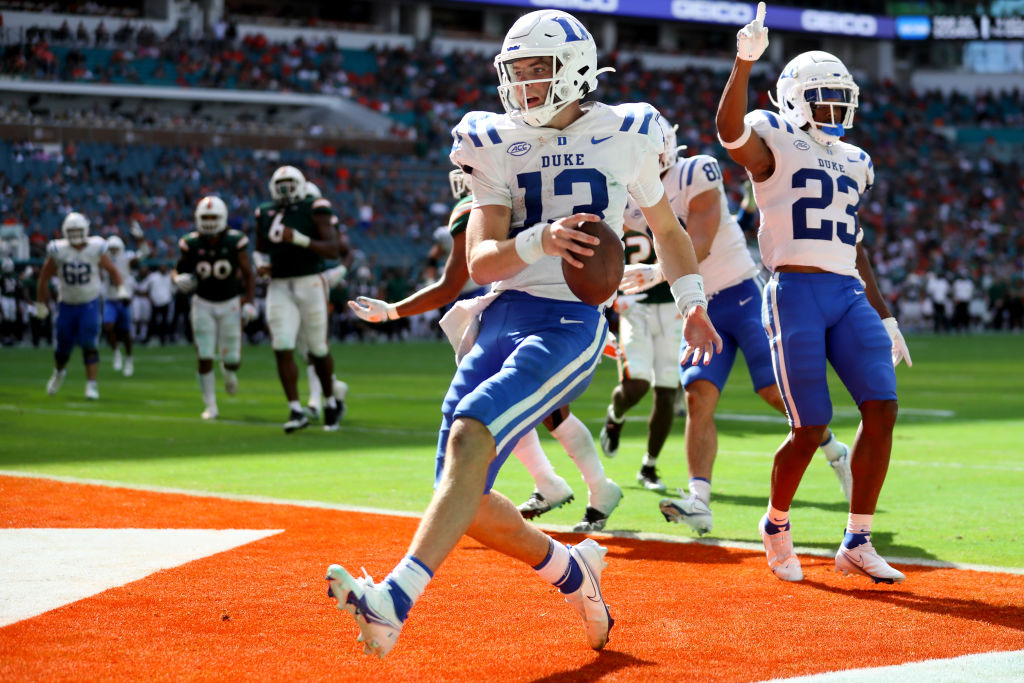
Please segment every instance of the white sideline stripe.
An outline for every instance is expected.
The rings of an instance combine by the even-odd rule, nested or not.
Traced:
[[[158,571],[174,567],[280,533],[281,529],[261,530],[237,529],[138,529],[128,528],[106,529],[82,528],[11,528],[0,531],[0,627],[20,621],[146,577]]]
[[[879,681],[899,681],[903,683],[961,683],[965,681],[1019,681],[1024,679],[1024,650],[965,655],[953,658],[927,660],[898,665],[840,671],[783,679],[771,679],[770,683],[784,681],[788,683],[875,683]]]
[[[261,496],[212,492],[58,475],[6,470],[0,470],[0,477],[5,476],[101,486],[143,491],[266,504],[283,505],[410,518],[421,518],[421,513],[370,507],[355,506],[316,501],[283,499]],[[610,531],[591,535],[681,544],[697,544],[761,552],[764,550],[762,543],[682,537],[650,532]],[[1024,575],[1024,567],[1016,568],[952,562],[921,558],[886,557],[888,561],[897,564],[978,571],[982,572]],[[833,557],[835,551],[797,546],[795,550],[799,554],[822,557]],[[542,530],[563,533],[573,533],[571,525],[537,524]]]

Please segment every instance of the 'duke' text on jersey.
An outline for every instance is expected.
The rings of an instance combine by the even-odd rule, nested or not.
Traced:
[[[585,154],[579,153],[567,153],[565,154],[544,155],[541,157],[542,163],[542,168],[557,167],[572,167],[585,165]]]

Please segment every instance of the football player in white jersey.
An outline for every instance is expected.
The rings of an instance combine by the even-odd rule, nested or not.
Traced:
[[[708,313],[723,339],[723,350],[707,365],[673,364],[684,388],[687,402],[685,439],[689,477],[689,494],[683,494],[681,499],[663,499],[659,506],[667,520],[687,524],[702,535],[712,530],[710,503],[711,477],[717,450],[717,432],[713,416],[739,349],[743,352],[754,389],[768,404],[785,414],[785,407],[775,380],[770,350],[762,325],[759,305],[764,284],[758,276],[760,269],[751,257],[741,227],[729,212],[719,164],[714,157],[703,154],[677,159],[676,137],[673,130],[667,130],[663,180],[670,203],[693,241],[709,302]],[[649,291],[663,281],[659,264],[630,264],[624,274],[622,289],[627,296]],[[850,485],[849,450],[826,428],[821,448],[836,474],[848,501]],[[646,233],[646,224],[636,209],[627,211],[626,222],[636,221],[635,230]]]
[[[35,316],[42,319],[49,315],[50,279],[57,275],[59,304],[56,320],[55,370],[47,384],[47,394],[55,395],[66,377],[66,367],[71,352],[77,343],[82,349],[86,373],[85,397],[93,401],[99,398],[97,382],[99,355],[97,347],[100,330],[100,305],[101,269],[106,271],[115,288],[123,287],[122,277],[107,253],[107,242],[102,237],[89,235],[89,222],[81,213],[73,212],[67,215],[62,224],[62,238],[50,242],[47,247],[47,256],[39,276]]]
[[[103,306],[102,329],[113,353],[113,370],[122,371],[127,378],[133,375],[131,299],[134,292],[134,279],[131,273],[132,266],[138,262],[134,251],[127,251],[121,237],[112,234],[107,240],[108,254],[121,275],[123,283],[119,288],[107,279],[103,297]],[[125,351],[123,359],[118,344],[118,340],[123,344]]]
[[[898,408],[894,367],[902,358],[911,363],[907,346],[876,284],[856,212],[875,175],[868,153],[841,139],[852,125],[860,90],[839,58],[821,51],[803,52],[788,63],[779,78],[773,100],[779,112],[746,111],[750,69],[768,45],[763,1],[754,20],[737,33],[738,55],[719,104],[717,123],[719,138],[734,160],[747,168],[762,217],[758,235],[763,263],[773,274],[763,293],[762,317],[771,347],[775,373],[790,420],[791,432],[776,453],[772,471],[770,505],[759,526],[770,567],[780,580],[801,581],[801,567],[793,549],[789,510],[799,482],[833,415],[825,373],[829,362],[858,405],[862,418],[851,454],[852,490],[846,534],[834,558],[837,571],[863,573],[877,582],[902,582],[905,577],[877,554],[870,541],[873,517],[888,466]]]
[[[465,231],[472,203],[471,181],[460,168],[451,172],[450,179],[453,195],[459,201],[453,209],[450,222],[451,244],[440,280],[395,303],[361,296],[349,303],[350,309],[363,321],[377,323],[415,315],[439,308],[461,298],[470,280],[466,260]],[[568,405],[562,405],[545,418],[542,423],[560,443],[579,469],[588,487],[588,504],[582,520],[572,530],[584,533],[603,530],[610,515],[622,499],[622,489],[606,475],[590,431],[581,420],[570,412]],[[517,507],[524,518],[532,519],[572,501],[574,496],[571,486],[555,472],[541,445],[536,430],[529,430],[515,446],[512,451],[528,470],[536,485],[531,497]],[[480,287],[473,283],[474,290]]]
[[[588,642],[594,650],[605,647],[612,624],[599,584],[606,550],[590,539],[568,548],[525,521],[513,503],[490,487],[516,442],[556,408],[572,401],[586,389],[603,349],[607,328],[601,308],[581,302],[566,286],[561,263],[579,267],[578,255],[589,255],[598,240],[576,229],[583,221],[604,220],[620,235],[628,190],[643,207],[684,318],[684,332],[696,356],[709,358],[721,343],[709,320],[693,249],[664,196],[656,161],[662,145],[657,111],[648,105],[629,104],[612,107],[580,100],[597,87],[598,73],[595,41],[576,18],[558,10],[539,10],[522,16],[509,31],[495,60],[504,115],[470,111],[453,131],[452,161],[472,176],[474,201],[467,230],[466,250],[470,276],[480,284],[493,284],[492,292],[476,301],[478,306],[452,309],[469,315],[462,347],[466,349],[443,404],[434,494],[405,557],[382,584],[354,578],[336,564],[328,569],[328,582],[339,607],[354,614],[367,652],[384,656],[394,644],[411,607],[463,534],[534,567],[540,576],[557,587],[583,619]]]

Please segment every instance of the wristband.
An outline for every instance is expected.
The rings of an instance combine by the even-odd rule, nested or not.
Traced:
[[[528,265],[536,262],[545,256],[542,240],[543,231],[547,224],[539,223],[524,230],[515,236],[515,250],[520,259]]]
[[[306,248],[310,246],[311,240],[308,236],[299,232],[293,230],[291,240],[293,244],[299,247]]]
[[[702,275],[697,274],[683,275],[673,282],[670,288],[678,309],[684,316],[695,306],[701,306],[707,309],[707,300],[704,291]]]
[[[390,321],[399,319],[401,316],[397,310],[397,305],[392,303],[386,304],[386,315],[388,320]]]
[[[721,145],[726,149],[736,149],[742,147],[748,140],[751,134],[752,129],[749,125],[745,123],[743,132],[737,139],[730,142],[726,142],[719,136],[718,138]]]
[[[268,255],[262,252],[255,251],[253,255],[253,260],[254,264],[257,269],[270,265],[270,259]]]

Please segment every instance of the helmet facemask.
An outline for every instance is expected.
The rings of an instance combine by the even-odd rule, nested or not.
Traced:
[[[64,220],[61,228],[63,236],[71,246],[80,247],[87,243],[89,234],[89,221],[82,214],[75,212],[71,212]]]
[[[284,166],[277,169],[274,173],[269,184],[269,189],[272,197],[278,205],[289,205],[300,201],[306,197],[306,181],[301,171],[292,166]]]
[[[449,172],[449,182],[451,191],[454,199],[462,199],[472,193],[471,184],[471,176],[462,170],[457,168]]]
[[[657,119],[658,123],[664,134],[664,145],[663,150],[659,155],[659,169],[661,174],[665,173],[675,165],[681,151],[685,150],[687,145],[677,145],[677,136],[678,124],[672,125],[663,117],[659,115]]]
[[[198,233],[208,236],[214,236],[224,231],[227,227],[227,208],[223,200],[215,196],[208,196],[199,201],[195,213],[195,221]]]

